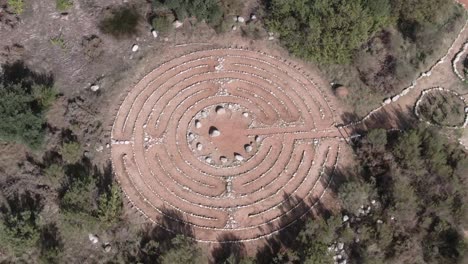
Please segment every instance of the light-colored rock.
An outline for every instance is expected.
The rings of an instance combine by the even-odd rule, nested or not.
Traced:
[[[234,156],[237,161],[243,161],[244,159],[244,157],[243,156],[239,154],[235,154],[235,156]]]
[[[98,152],[100,152],[105,148],[101,145],[100,145],[98,146],[97,146],[95,150]]]
[[[98,85],[92,85],[90,88],[91,91],[95,92],[99,90],[100,88],[100,86]]]
[[[154,28],[151,32],[154,38],[156,39],[157,38],[159,34],[158,35],[158,30],[157,32]]]
[[[105,243],[104,246],[104,250],[107,254],[108,253],[110,252],[112,248],[110,244],[111,243]]]
[[[382,220],[378,219],[377,222],[377,224],[382,224],[384,222]]]
[[[203,145],[201,143],[197,143],[196,146],[197,150],[200,151],[203,149]]]
[[[220,131],[219,130],[215,128],[211,128],[209,132],[210,136],[213,137],[217,137],[221,135]]]
[[[183,24],[183,23],[177,20],[173,22],[173,27],[177,29],[178,28],[180,28]]]
[[[271,41],[275,39],[274,36],[269,36],[268,39],[269,40]]]
[[[387,98],[384,100],[384,104],[390,104],[392,102],[391,98]]]
[[[244,117],[248,117],[249,115],[249,113],[245,112],[243,114]]]
[[[237,30],[237,26],[233,25],[232,27],[232,31],[236,31]]]
[[[344,243],[341,242],[337,244],[337,246],[338,250],[342,250],[344,247]]]
[[[254,20],[258,19],[257,18],[255,14],[251,14],[250,19],[254,21]]]
[[[218,106],[216,109],[216,113],[222,115],[220,114],[225,114],[226,112],[225,108],[221,106]]]
[[[132,52],[137,52],[139,50],[139,46],[136,44],[135,43],[132,47]]]
[[[238,16],[237,19],[238,22],[243,23],[245,22],[245,18],[241,16]]]
[[[251,152],[253,149],[254,148],[250,145],[246,145],[245,147],[245,151],[247,152]]]
[[[98,237],[90,233],[89,232],[88,237],[92,244],[95,244],[99,242],[99,241]]]
[[[205,158],[205,160],[207,163],[211,163],[212,162],[212,158],[208,156],[208,157]]]
[[[397,100],[401,97],[398,95],[394,95],[396,96],[392,97],[392,102],[398,101]]]
[[[343,217],[343,222],[347,222],[349,220],[349,216],[345,215]]]
[[[195,127],[197,128],[201,128],[202,126],[201,122],[199,120],[195,120]]]
[[[226,157],[222,156],[221,155],[220,160],[222,163],[227,163],[228,161],[228,159]]]

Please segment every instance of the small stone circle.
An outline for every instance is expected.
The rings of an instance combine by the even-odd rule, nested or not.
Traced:
[[[191,230],[190,234],[199,242],[217,243],[219,237],[232,236],[232,242],[247,242],[269,237],[288,227],[309,213],[325,193],[331,181],[331,176],[338,160],[342,139],[335,124],[333,111],[329,101],[324,94],[304,72],[285,60],[260,52],[238,48],[214,48],[189,53],[171,60],[161,65],[146,76],[128,92],[115,117],[111,135],[112,146],[111,157],[114,171],[125,195],[135,208],[153,222],[175,233],[181,225]]]

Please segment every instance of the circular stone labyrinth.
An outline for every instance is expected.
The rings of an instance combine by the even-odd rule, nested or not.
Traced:
[[[219,237],[231,237],[233,241],[251,241],[269,236],[291,225],[298,219],[309,213],[326,191],[331,181],[331,175],[336,165],[342,139],[338,130],[334,125],[333,113],[325,96],[304,73],[284,60],[259,52],[236,48],[221,48],[193,52],[164,63],[146,76],[130,91],[122,103],[115,119],[112,131],[112,159],[114,170],[126,196],[137,209],[152,221],[175,233],[182,225],[197,240],[203,242],[218,242]]]

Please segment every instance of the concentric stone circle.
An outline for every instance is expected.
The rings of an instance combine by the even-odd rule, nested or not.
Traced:
[[[289,226],[308,213],[325,193],[331,181],[331,175],[337,163],[342,139],[338,130],[334,125],[334,116],[328,100],[321,90],[300,70],[286,61],[264,53],[240,48],[215,48],[191,52],[166,62],[151,72],[129,91],[116,114],[112,130],[112,164],[118,180],[129,201],[150,220],[171,231],[177,232],[176,227],[182,225],[191,230],[192,237],[201,242],[219,242],[219,237],[231,237],[233,241],[247,242],[267,237]]]

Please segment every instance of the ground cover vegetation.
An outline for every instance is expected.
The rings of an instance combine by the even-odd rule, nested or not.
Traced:
[[[460,126],[464,124],[465,118],[465,103],[457,96],[451,93],[445,92],[435,92],[429,94],[423,98],[419,106],[419,111],[421,115],[424,120],[438,125],[445,126]]]
[[[341,0],[326,1],[322,0],[294,1],[268,0],[266,6],[267,19],[266,25],[270,30],[277,33],[282,44],[294,55],[319,64],[331,81],[347,87],[353,91],[344,101],[350,104],[358,115],[362,116],[381,102],[383,98],[408,85],[422,71],[431,65],[445,53],[452,40],[465,21],[465,13],[462,8],[451,1],[441,0],[419,1],[381,0],[373,1],[361,0],[357,1]]]

